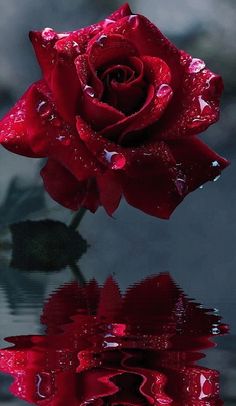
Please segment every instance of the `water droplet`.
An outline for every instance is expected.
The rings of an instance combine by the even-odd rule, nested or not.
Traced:
[[[110,342],[104,341],[104,348],[115,348],[119,346],[119,344],[115,342]]]
[[[213,161],[211,165],[213,167],[219,167],[220,165],[218,161]]]
[[[106,41],[107,37],[107,35],[103,34],[97,39],[96,43],[100,46],[103,47]]]
[[[201,97],[203,96],[199,96],[198,98],[200,107],[201,113],[208,114],[210,114],[212,111],[211,106]]]
[[[42,101],[38,104],[37,109],[37,110],[41,117],[45,118],[49,117],[52,113],[52,108],[48,102],[46,101]]]
[[[191,128],[195,128],[200,127],[198,126],[206,122],[206,119],[202,117],[197,117],[195,118],[189,123],[188,122],[188,127]]]
[[[94,96],[95,98],[95,93],[94,89],[90,86],[86,85],[84,88],[85,93],[89,95],[89,96],[93,98]]]
[[[103,23],[104,27],[108,27],[107,26],[114,23],[116,21],[107,18],[107,19],[104,20],[104,25]]]
[[[104,150],[105,157],[108,162],[110,165],[111,169],[117,170],[122,169],[123,169],[126,164],[126,159],[122,153],[120,153],[113,151],[114,152],[110,151]]]
[[[221,175],[219,175],[217,176],[212,180],[215,182],[219,179]]]
[[[175,185],[179,194],[182,195],[186,192],[186,178],[184,177],[178,177],[175,181]]]
[[[205,67],[206,66],[204,61],[200,60],[202,59],[193,58],[189,65],[187,69],[189,73],[198,73],[202,71]]]
[[[44,40],[50,41],[56,38],[54,37],[57,37],[57,35],[55,31],[51,28],[45,28],[42,32],[42,36]]]
[[[67,137],[63,135],[59,135],[56,139],[61,142],[64,146],[69,146],[71,142],[70,138]]]
[[[171,89],[170,85],[166,84],[162,84],[162,86],[161,84],[157,91],[157,96],[160,97],[165,97],[165,96],[170,94],[171,92],[172,94],[172,87]]]
[[[134,30],[135,27],[136,29],[139,24],[139,20],[138,15],[130,15],[128,19],[128,21],[130,25]]]
[[[69,35],[69,33],[60,33],[58,34],[57,35],[58,39],[62,39],[68,37]]]
[[[60,118],[56,116],[53,114],[49,117],[49,120],[54,126],[59,127],[61,126],[61,122]]]
[[[215,327],[213,327],[212,330],[212,334],[214,334],[215,335],[220,333],[220,332],[219,328]]]

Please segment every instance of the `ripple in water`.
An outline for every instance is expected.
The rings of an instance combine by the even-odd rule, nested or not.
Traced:
[[[0,350],[0,371],[13,375],[14,381],[9,389],[15,396],[37,405],[135,405],[214,406],[223,405],[219,392],[219,372],[197,365],[197,361],[204,357],[203,350],[213,346],[212,336],[228,333],[228,326],[222,323],[219,315],[188,299],[181,289],[175,284],[169,274],[160,274],[144,280],[128,289],[125,293],[121,294],[118,284],[110,277],[102,287],[94,280],[84,284],[74,282],[64,285],[53,294],[45,304],[41,316],[41,323],[46,326],[45,336],[17,336],[6,339],[15,346]]]

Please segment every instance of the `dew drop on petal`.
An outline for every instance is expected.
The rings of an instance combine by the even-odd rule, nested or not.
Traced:
[[[198,117],[194,118],[189,124],[188,122],[188,127],[191,128],[196,128],[200,126],[198,125],[204,124],[206,121],[206,119],[201,117]]]
[[[104,150],[106,160],[107,160],[110,165],[111,169],[117,170],[122,169],[123,169],[126,164],[126,159],[122,153],[118,153],[114,151],[113,152],[111,151]]]
[[[179,194],[182,195],[186,192],[186,186],[187,188],[186,181],[185,177],[178,177],[175,181],[175,185]]]
[[[45,28],[42,32],[42,36],[44,40],[50,41],[56,38],[54,37],[57,37],[57,35],[55,31],[51,28]]]
[[[202,71],[205,67],[206,66],[204,61],[200,60],[202,59],[193,58],[189,65],[188,64],[187,71],[190,73],[198,73]]]
[[[139,19],[137,15],[130,15],[128,19],[129,25],[133,28],[137,28],[137,27],[139,24]]]
[[[37,107],[37,111],[40,115],[41,117],[45,118],[49,117],[52,113],[52,107],[45,101],[41,101],[38,105]]]
[[[172,94],[172,87],[171,89],[170,85],[166,84],[162,84],[157,90],[157,96],[160,97],[165,97],[165,96],[170,94],[171,92]]]
[[[103,34],[96,40],[96,42],[99,46],[103,47],[107,38],[107,35]]]
[[[62,123],[61,122],[60,118],[56,116],[53,114],[49,117],[49,122],[55,126],[56,127],[60,127]]]
[[[62,144],[65,146],[69,146],[71,142],[70,138],[66,137],[68,136],[63,135],[59,135],[56,139]]]
[[[212,110],[211,106],[201,97],[203,96],[200,96],[198,97],[200,108],[201,113],[207,114],[211,114]]]
[[[220,165],[218,161],[213,161],[211,165],[213,167],[219,167]]]
[[[103,23],[104,27],[108,27],[107,26],[114,23],[116,21],[107,18],[107,19],[104,20],[104,25]]]
[[[93,98],[94,96],[95,98],[95,93],[94,89],[90,86],[86,85],[84,88],[84,92],[89,95],[89,96]]]
[[[219,176],[216,176],[213,180],[215,183],[221,176],[222,175],[217,175]]]

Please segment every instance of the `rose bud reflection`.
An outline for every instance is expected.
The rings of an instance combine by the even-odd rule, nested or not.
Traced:
[[[10,390],[15,396],[37,405],[132,405],[212,406],[223,405],[219,393],[219,375],[217,371],[197,365],[197,361],[205,356],[201,350],[214,346],[211,339],[214,335],[225,334],[228,330],[227,325],[222,324],[216,312],[206,309],[186,297],[184,293],[176,285],[168,274],[160,274],[146,279],[128,289],[125,293],[121,294],[117,283],[110,277],[102,287],[94,281],[81,285],[75,282],[64,285],[53,294],[46,303],[42,312],[41,321],[46,327],[46,335],[10,337],[6,340],[15,345],[0,351],[0,370],[10,374],[15,378]]]

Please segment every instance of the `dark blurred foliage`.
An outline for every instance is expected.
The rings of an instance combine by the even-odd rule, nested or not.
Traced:
[[[43,220],[41,221],[27,221],[11,225],[12,243],[13,241],[11,266],[14,268],[21,269],[25,271],[57,271],[77,262],[80,257],[87,251],[87,242],[82,238],[78,232],[58,221],[48,220]]]

